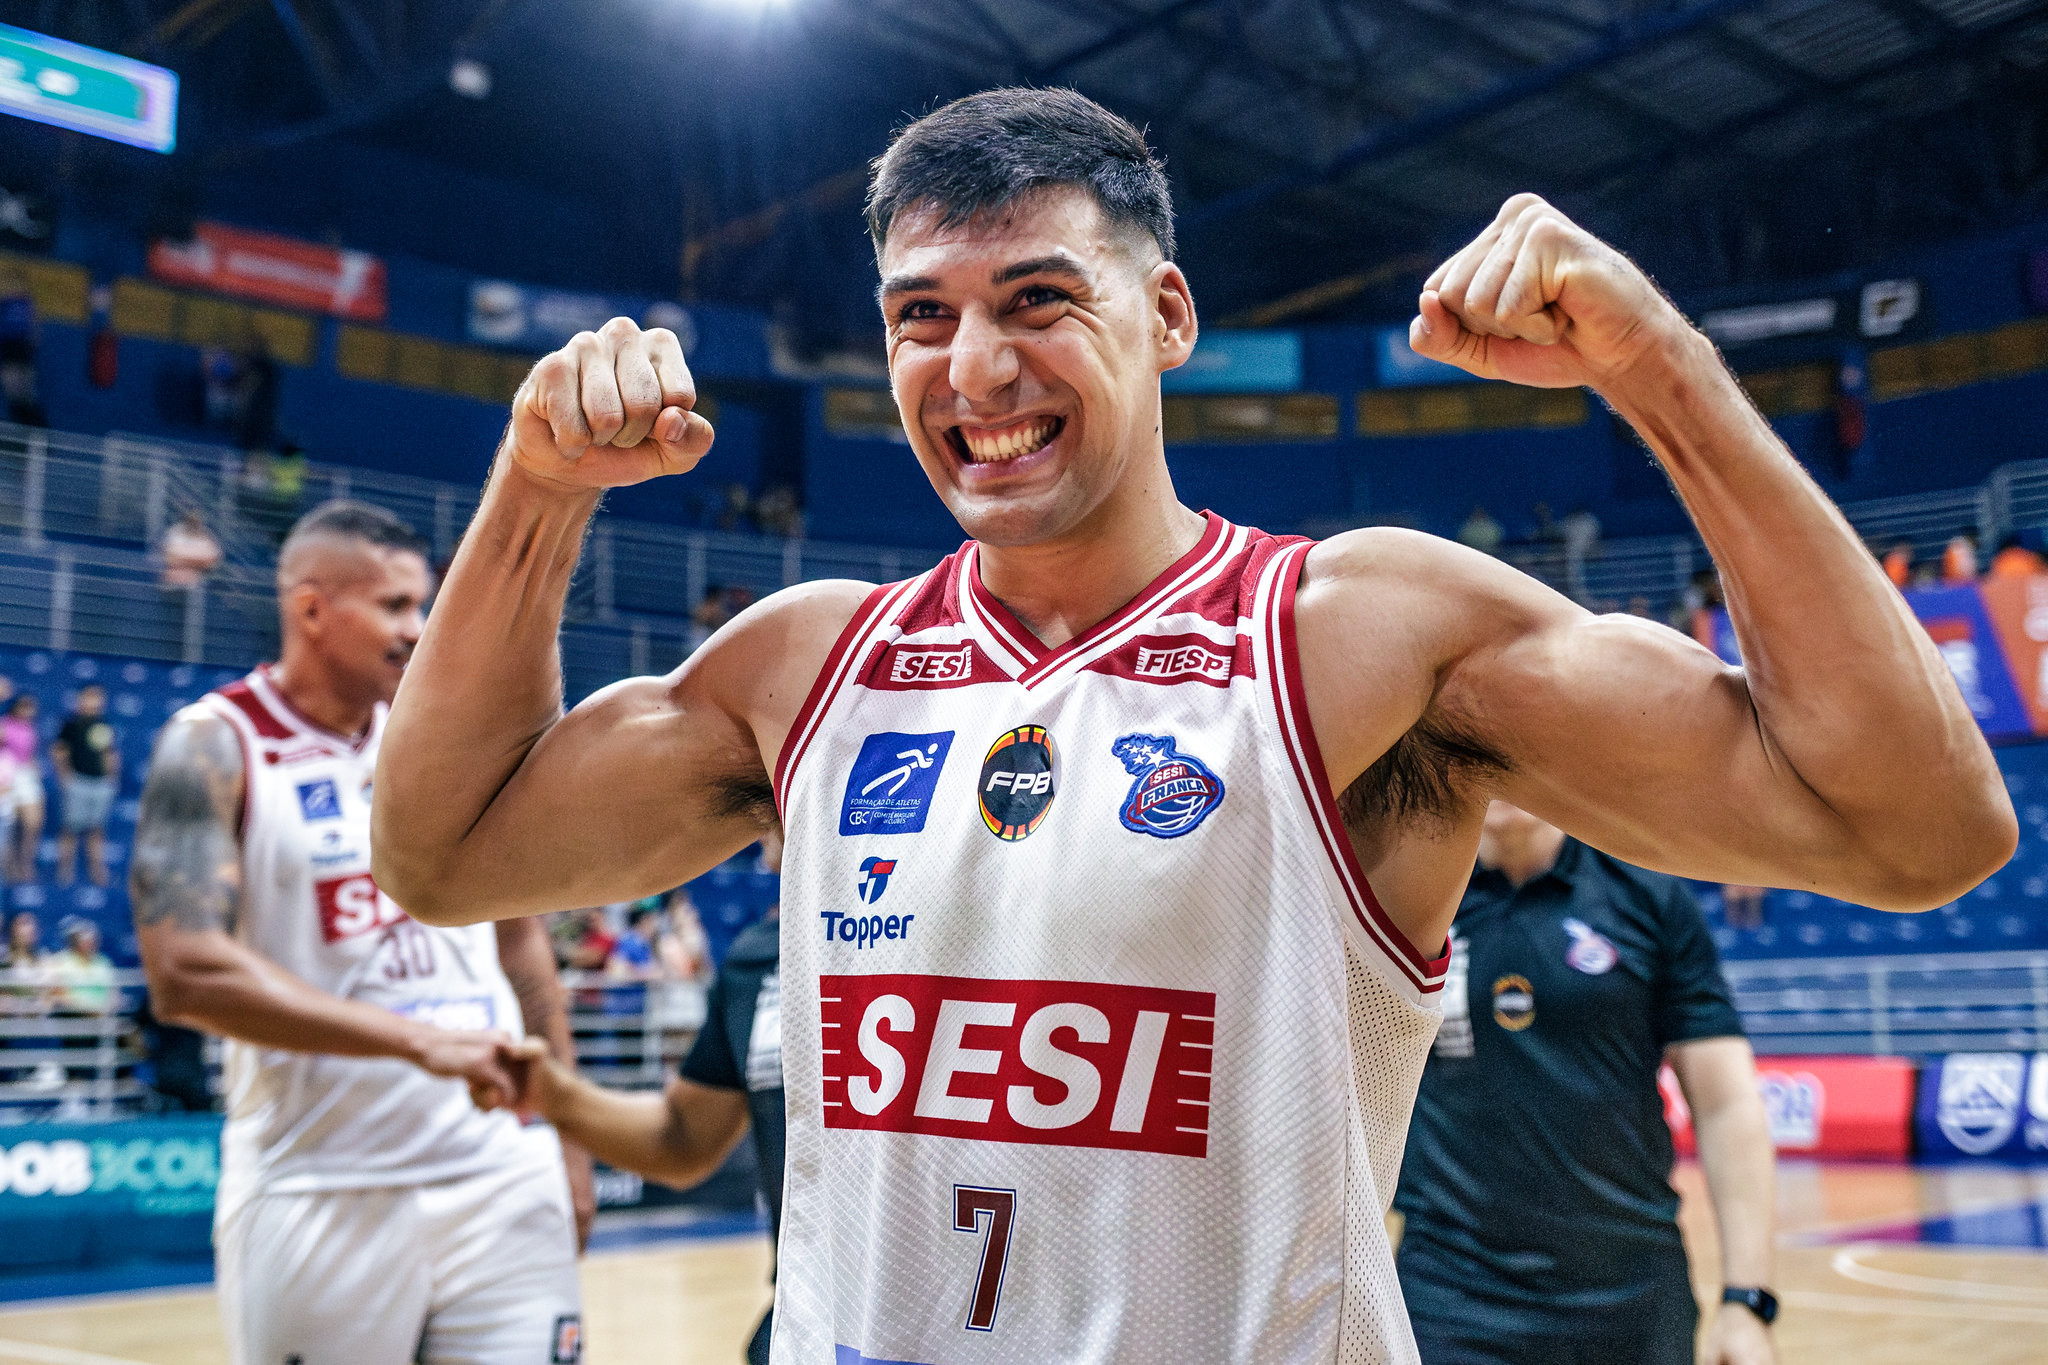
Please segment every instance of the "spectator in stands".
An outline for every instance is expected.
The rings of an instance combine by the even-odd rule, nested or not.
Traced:
[[[751,509],[751,497],[745,485],[737,482],[730,482],[722,488],[719,506],[714,514],[714,522],[718,529],[729,531],[744,529],[749,521]]]
[[[1483,553],[1491,555],[1497,552],[1505,537],[1505,531],[1501,524],[1493,518],[1484,506],[1475,504],[1467,518],[1458,531],[1456,537],[1458,541]]]
[[[1724,922],[1731,928],[1750,931],[1763,927],[1765,919],[1765,889],[1757,886],[1727,884],[1721,888]]]
[[[1556,543],[1562,539],[1562,532],[1547,502],[1540,500],[1533,505],[1531,512],[1533,525],[1530,538],[1533,542],[1541,544]]]
[[[56,1005],[61,1011],[79,1015],[102,1015],[110,1012],[116,1004],[116,995],[113,963],[101,950],[99,928],[93,921],[80,916],[69,916],[59,926],[67,947],[52,957],[48,964],[49,980],[55,988]]]
[[[756,599],[752,590],[743,585],[729,585],[723,592],[724,607],[729,618],[737,615],[753,604]]]
[[[1909,586],[1913,571],[1916,553],[1914,543],[1908,539],[1898,539],[1882,556],[1880,562],[1885,574],[1895,587],[1903,591]]]
[[[21,909],[9,921],[4,956],[0,956],[0,1012],[16,1015],[45,1013],[48,1003],[48,975],[46,957],[40,941],[40,922],[33,912]]]
[[[242,395],[242,360],[238,352],[228,347],[216,346],[203,349],[201,357],[201,370],[206,424],[209,428],[231,435],[238,431]]]
[[[0,397],[4,397],[7,419],[20,424],[40,426],[45,424],[45,415],[39,396],[37,352],[38,346],[35,304],[25,277],[17,267],[0,264]]]
[[[756,526],[766,534],[792,539],[801,538],[805,530],[805,518],[795,490],[786,485],[778,484],[766,490],[754,504],[753,515]]]
[[[679,888],[669,896],[664,919],[654,944],[663,979],[671,981],[700,983],[709,981],[713,972],[709,941],[697,908],[684,889]]]
[[[1724,592],[1716,570],[1709,568],[1694,572],[1679,603],[1684,611],[1684,629],[1695,639],[1710,649],[1714,648],[1713,612],[1725,605]]]
[[[1924,560],[1913,565],[1905,587],[1909,590],[1919,590],[1941,586],[1941,565],[1935,560]]]
[[[67,717],[48,750],[58,773],[63,802],[63,817],[57,852],[57,881],[66,886],[74,879],[77,846],[83,840],[89,879],[98,887],[108,885],[104,831],[118,787],[119,755],[114,728],[106,719],[106,695],[103,687],[90,683],[77,692],[74,712]]]
[[[712,584],[707,586],[704,596],[692,610],[692,650],[708,638],[732,618],[726,607],[724,591],[722,585]]]
[[[559,965],[572,970],[600,972],[606,968],[617,939],[609,927],[603,907],[590,907],[571,912],[570,923],[559,942],[562,946]]]
[[[40,743],[35,720],[38,707],[36,696],[23,692],[11,698],[4,716],[0,716],[0,746],[13,758],[12,823],[9,840],[0,847],[0,874],[7,883],[35,881],[35,870],[44,818],[45,798],[39,760]]]
[[[628,911],[626,927],[614,940],[605,965],[606,974],[614,980],[649,981],[660,976],[660,966],[656,958],[655,944],[662,914],[660,897],[650,897],[634,904]]]
[[[237,442],[244,450],[269,450],[275,443],[281,372],[262,337],[252,333],[246,341],[242,357],[241,398],[238,408]]]
[[[166,530],[159,548],[163,566],[161,577],[162,586],[171,590],[188,590],[196,586],[220,564],[223,554],[221,545],[208,529],[203,516],[197,509],[189,509]]]
[[[1656,619],[1649,598],[1638,593],[1629,599],[1625,608],[1625,614],[1645,619]]]
[[[1588,595],[1585,567],[1587,561],[1597,555],[1602,527],[1596,515],[1587,506],[1579,505],[1557,524],[1565,552],[1568,594],[1575,600],[1584,603]]]
[[[1964,531],[1952,537],[1945,547],[1941,568],[1941,580],[1946,585],[1961,585],[1975,582],[1979,575],[1977,536],[1972,532]]]
[[[1774,1152],[1751,1053],[1699,908],[1682,882],[1610,859],[1514,806],[1495,800],[1486,814],[1477,866],[1454,923],[1440,1027],[1422,1078],[1394,1205],[1406,1218],[1396,1264],[1423,1361],[1433,1365],[1515,1365],[1583,1360],[1608,1365],[1694,1365],[1697,1313],[1669,1175],[1675,1159],[1657,1078],[1668,1060],[1690,1106],[1721,1249],[1722,1300],[1696,1357],[1704,1365],[1769,1365],[1773,1360]]]
[[[1987,576],[1993,578],[2026,578],[2048,572],[2048,565],[2039,554],[2025,546],[2018,535],[2009,534],[2002,539],[1991,561]]]

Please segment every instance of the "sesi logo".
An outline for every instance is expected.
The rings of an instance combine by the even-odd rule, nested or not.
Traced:
[[[974,649],[972,641],[956,645],[930,646],[899,645],[891,648],[888,677],[894,684],[947,683],[964,681],[970,678],[973,669]]]
[[[323,938],[326,942],[333,943],[407,920],[404,911],[380,891],[368,873],[352,876],[316,881],[314,889]]]
[[[1213,993],[1091,983],[888,974],[820,977],[824,1124],[827,1128],[880,1130],[1042,1145],[1145,1151],[1201,1158],[1206,1156],[1215,1006]]]

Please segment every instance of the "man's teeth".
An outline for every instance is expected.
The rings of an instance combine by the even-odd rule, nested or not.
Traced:
[[[1047,417],[1028,422],[997,432],[976,432],[964,427],[960,428],[962,441],[974,463],[989,463],[1011,459],[1037,451],[1049,443],[1059,424],[1057,418]]]

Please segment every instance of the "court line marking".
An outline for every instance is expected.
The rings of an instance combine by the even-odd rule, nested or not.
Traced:
[[[1782,1297],[1788,1306],[1805,1309],[1885,1316],[1912,1316],[1983,1321],[2048,1324],[2048,1309],[1996,1304],[1971,1304],[1794,1290],[1788,1290]]]
[[[36,1343],[0,1340],[0,1359],[6,1359],[33,1362],[37,1365],[146,1365],[146,1363],[58,1346]]]
[[[1878,1287],[1958,1299],[2048,1305],[2048,1290],[1961,1280],[1880,1269],[1862,1264],[1858,1256],[1897,1248],[1881,1244],[1866,1243],[1843,1248],[1832,1257],[1832,1270],[1846,1279]]]

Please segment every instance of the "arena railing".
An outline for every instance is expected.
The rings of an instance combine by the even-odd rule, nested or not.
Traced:
[[[135,1017],[144,996],[140,972],[115,972],[108,984],[68,987],[47,979],[26,979],[9,969],[0,969],[0,1116],[73,1120],[107,1120],[142,1107],[148,1090],[137,1072],[146,1057]]]
[[[2048,1051],[2048,951],[2014,951],[1809,959],[1733,960],[1723,963],[1739,1013],[1759,1055],[1852,1054],[1917,1056],[1974,1051]]]

